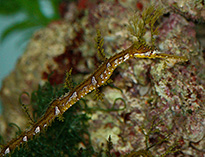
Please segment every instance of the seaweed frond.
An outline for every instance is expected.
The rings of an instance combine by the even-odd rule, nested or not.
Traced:
[[[19,102],[23,109],[28,119],[30,124],[33,125],[35,123],[28,111],[28,109],[26,105],[24,104],[23,103],[21,99],[21,97],[23,94],[27,94],[25,95],[29,96],[29,93],[25,92],[23,92],[19,97]]]
[[[151,123],[151,125],[149,129],[147,130],[149,131],[145,131],[144,126],[141,126],[142,133],[144,134],[145,138],[146,149],[148,150],[149,149],[152,147],[154,146],[149,146],[149,136],[152,134],[161,132],[156,127],[163,122],[160,122],[162,121],[156,122],[157,118],[155,117],[154,117]],[[161,144],[161,142],[163,141],[159,140]]]
[[[166,143],[168,143],[170,139],[171,135],[171,134],[165,131],[166,132],[160,131],[157,127],[162,124],[163,124],[163,122],[159,120],[160,121],[156,122],[157,118],[158,117],[154,117],[151,123],[151,125],[147,131],[146,132],[144,126],[141,126],[142,133],[144,134],[145,138],[146,150],[145,148],[144,152],[148,152],[152,147],[159,145],[165,142]],[[164,157],[168,155],[168,154],[172,154],[176,152],[180,151],[180,149],[176,148],[180,145],[176,142],[173,143],[175,144],[170,145],[167,149],[161,156],[162,157]],[[158,141],[150,146],[150,144],[149,139],[151,135],[154,135],[152,134],[157,134],[158,136],[156,141]],[[159,136],[160,135],[162,136]]]
[[[112,157],[111,151],[113,148],[113,144],[111,138],[111,137],[110,135],[107,141],[107,145],[106,154],[107,157]]]
[[[181,150],[182,149],[178,149],[178,147],[177,149],[178,143],[174,143],[173,145],[169,146],[165,153],[161,155],[161,157],[165,157],[169,154],[172,154],[177,152]]]

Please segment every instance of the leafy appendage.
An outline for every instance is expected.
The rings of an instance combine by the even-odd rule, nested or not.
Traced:
[[[153,157],[151,154],[151,152],[147,150],[138,150],[140,151],[130,153],[130,154],[125,155],[125,157]]]
[[[144,23],[140,17],[140,15],[136,14],[134,16],[130,18],[128,27],[128,31],[129,31],[131,35],[137,38],[137,41],[142,42],[142,41],[145,42],[145,39],[144,41],[143,37],[145,34],[146,30],[144,26]]]
[[[105,55],[103,46],[104,42],[104,39],[102,38],[100,30],[98,28],[97,33],[97,35],[95,39],[96,43],[96,47],[98,51],[98,55],[101,60],[104,61],[107,59]]]
[[[100,92],[101,91],[97,88],[98,89],[94,90],[94,99],[98,101],[99,100],[103,101],[103,98],[104,94]]]
[[[64,119],[63,115],[59,115],[58,118],[59,121],[64,122],[65,118]]]
[[[138,13],[137,13],[129,20],[129,24],[128,29],[132,36],[136,37],[138,42],[145,42],[145,39],[143,38],[146,32],[149,30],[151,31],[151,40],[152,46],[154,46],[155,38],[156,35],[158,35],[158,27],[154,28],[156,27],[154,25],[159,18],[163,13],[163,8],[157,7],[156,10],[154,5],[151,5],[151,6],[144,10],[141,15]]]
[[[107,86],[109,84],[113,83],[113,80],[111,79],[107,80],[102,86]]]
[[[66,77],[64,85],[65,90],[66,88],[72,90],[74,88],[73,81],[71,75],[72,71],[72,67],[67,73],[66,71]]]

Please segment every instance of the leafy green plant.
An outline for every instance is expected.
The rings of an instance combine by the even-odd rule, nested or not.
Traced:
[[[64,155],[71,156],[77,156],[81,150],[80,156],[84,157],[85,156],[91,156],[94,152],[89,138],[88,127],[88,122],[89,118],[86,113],[82,113],[83,109],[78,103],[63,115],[64,119],[63,123],[57,119],[52,123],[52,125],[45,130],[39,135],[32,140],[28,141],[28,143],[25,143],[26,147],[21,147],[13,152],[12,156],[18,157],[23,156],[25,157],[30,156],[66,156]],[[62,87],[64,86],[52,86],[48,81],[44,86],[39,86],[38,90],[34,91],[31,96],[31,104],[33,108],[33,118],[35,122],[39,117],[43,115],[50,102],[51,101],[68,90]],[[79,149],[79,143],[85,147],[83,149]]]
[[[1,35],[1,40],[3,41],[7,36],[15,31],[20,31],[30,29],[32,28],[32,31],[36,30],[37,28],[42,27],[48,25],[51,21],[56,20],[60,18],[58,8],[59,4],[61,0],[51,0],[49,1],[51,5],[53,13],[54,14],[50,16],[52,17],[47,17],[43,12],[40,4],[40,0],[34,0],[30,1],[26,0],[0,0],[0,14],[3,15],[14,15],[19,13],[23,13],[25,15],[25,19],[21,21],[19,21],[6,28]]]

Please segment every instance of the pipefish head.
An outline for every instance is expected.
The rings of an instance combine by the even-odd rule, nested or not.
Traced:
[[[179,60],[183,62],[189,61],[188,60],[188,58],[184,56],[180,56],[168,54],[162,53],[153,47],[151,47],[145,44],[134,44],[131,46],[131,50],[130,53],[133,57],[138,58],[145,58],[154,59],[158,58],[163,59],[172,59]]]

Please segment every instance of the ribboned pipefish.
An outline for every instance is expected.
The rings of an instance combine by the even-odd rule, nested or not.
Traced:
[[[144,44],[137,42],[125,50],[121,51],[120,53],[116,54],[108,59],[105,59],[103,63],[98,67],[92,75],[91,75],[84,81],[72,90],[71,91],[52,101],[50,105],[45,113],[31,128],[24,132],[16,138],[12,140],[6,145],[5,145],[1,151],[0,155],[3,156],[10,153],[12,151],[17,147],[31,139],[37,134],[38,134],[43,130],[48,127],[55,118],[61,115],[65,112],[73,105],[82,98],[89,93],[99,87],[106,83],[107,80],[109,79],[113,72],[117,67],[117,66],[126,61],[133,58],[169,58],[178,59],[182,61],[186,61],[188,60],[184,57],[183,57],[161,53],[157,50],[150,47],[145,44]]]

